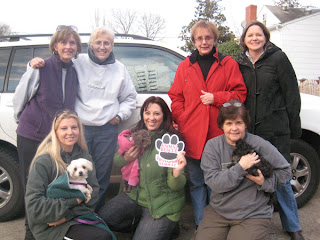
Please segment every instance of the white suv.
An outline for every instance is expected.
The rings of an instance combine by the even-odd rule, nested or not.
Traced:
[[[50,36],[46,35],[30,35],[28,36],[12,36],[5,42],[0,42],[0,221],[5,221],[13,218],[23,212],[23,189],[20,182],[20,175],[16,145],[16,124],[13,117],[12,97],[22,75],[26,70],[27,62],[34,57],[41,57],[46,59],[51,55],[48,48]],[[148,40],[138,36],[130,35],[118,35],[115,42],[114,52],[117,59],[126,65],[138,93],[137,100],[137,108],[129,119],[121,124],[120,130],[130,128],[138,121],[140,109],[145,99],[152,95],[158,95],[165,99],[169,106],[171,102],[167,93],[173,81],[178,64],[185,58],[185,54],[176,49],[170,48],[154,41]],[[299,207],[307,203],[316,192],[319,181],[319,165],[320,127],[316,124],[320,119],[320,99],[314,96],[301,94],[302,102],[302,109],[301,114],[303,134],[301,139],[292,141],[292,155],[293,159],[291,183],[295,193]],[[120,176],[120,169],[113,169],[111,182],[119,182]],[[83,36],[82,42],[88,42],[88,36]],[[83,52],[86,52],[87,45],[83,44]]]

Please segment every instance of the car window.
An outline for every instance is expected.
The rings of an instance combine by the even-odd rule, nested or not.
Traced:
[[[51,55],[51,54],[48,47],[30,48],[32,47],[28,48],[17,48],[15,51],[11,69],[9,77],[9,79],[7,91],[10,92],[14,92],[22,76],[26,71],[28,62],[35,56],[40,57],[44,59],[48,59]]]
[[[40,57],[44,59],[47,59],[51,57],[53,55],[50,52],[49,47],[42,47],[40,48],[35,48],[34,51],[34,57]]]
[[[9,77],[9,80],[7,90],[9,92],[14,92],[16,87],[20,81],[21,77],[25,72],[27,68],[27,64],[30,60],[32,57],[32,48],[16,48],[15,51],[11,69]]]
[[[174,54],[163,49],[153,48],[149,46],[128,46],[116,45],[114,48],[115,57],[126,66],[131,77],[137,92],[154,93],[166,93],[170,88],[173,82],[176,71],[179,64],[182,60],[182,57]],[[34,54],[33,52],[33,48],[16,48],[9,77],[8,91],[13,93],[21,78],[26,70],[27,64],[34,56],[45,59],[49,58],[51,54],[48,47],[39,47],[34,49]],[[82,52],[87,52],[87,45],[83,44]],[[3,80],[0,79],[1,82],[3,87]],[[7,66],[3,66],[4,70]]]
[[[7,67],[11,49],[1,49],[0,52],[0,92],[3,91],[4,82],[5,78],[6,72]]]
[[[173,82],[176,71],[179,64],[182,60],[181,58],[173,54],[162,49],[153,48],[149,47],[137,46],[115,46],[114,51],[116,59],[123,63],[126,67],[131,77],[137,92],[166,93],[170,88]]]

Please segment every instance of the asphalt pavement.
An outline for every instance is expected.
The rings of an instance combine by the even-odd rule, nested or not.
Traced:
[[[320,187],[317,192],[311,201],[305,206],[299,209],[299,213],[303,234],[306,240],[320,240]],[[24,227],[24,218],[20,218],[11,221],[5,222],[0,222],[0,240],[23,240],[25,232]],[[187,201],[187,204],[183,212],[182,217],[180,221],[180,234],[177,240],[188,240],[192,239],[195,229],[193,222],[193,218],[192,209],[190,201]],[[269,237],[265,240],[290,240],[290,237],[282,230],[279,215],[276,211],[273,214],[272,223],[269,229]],[[116,233],[117,239],[120,240],[130,240],[130,234]]]

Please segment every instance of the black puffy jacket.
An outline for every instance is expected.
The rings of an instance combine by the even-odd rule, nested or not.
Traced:
[[[260,57],[254,66],[243,51],[237,60],[247,88],[247,98],[245,103],[250,115],[251,123],[248,127],[249,132],[260,136],[272,143],[281,151],[281,144],[289,144],[288,142],[284,143],[274,140],[286,135],[292,138],[298,138],[301,134],[300,109],[301,103],[297,80],[294,70],[289,60],[284,52],[274,44],[270,43],[266,48],[264,53]]]

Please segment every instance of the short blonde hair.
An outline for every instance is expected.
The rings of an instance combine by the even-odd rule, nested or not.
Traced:
[[[195,42],[195,37],[196,31],[200,28],[205,28],[212,32],[212,33],[214,37],[214,41],[216,45],[219,36],[217,26],[212,22],[204,20],[201,20],[194,24],[191,30],[191,39],[194,44]]]
[[[94,29],[91,34],[90,36],[89,43],[90,48],[91,46],[96,39],[97,39],[99,35],[105,34],[108,35],[111,39],[112,43],[111,43],[113,47],[114,43],[115,34],[111,29],[104,27],[99,27],[95,29]]]

